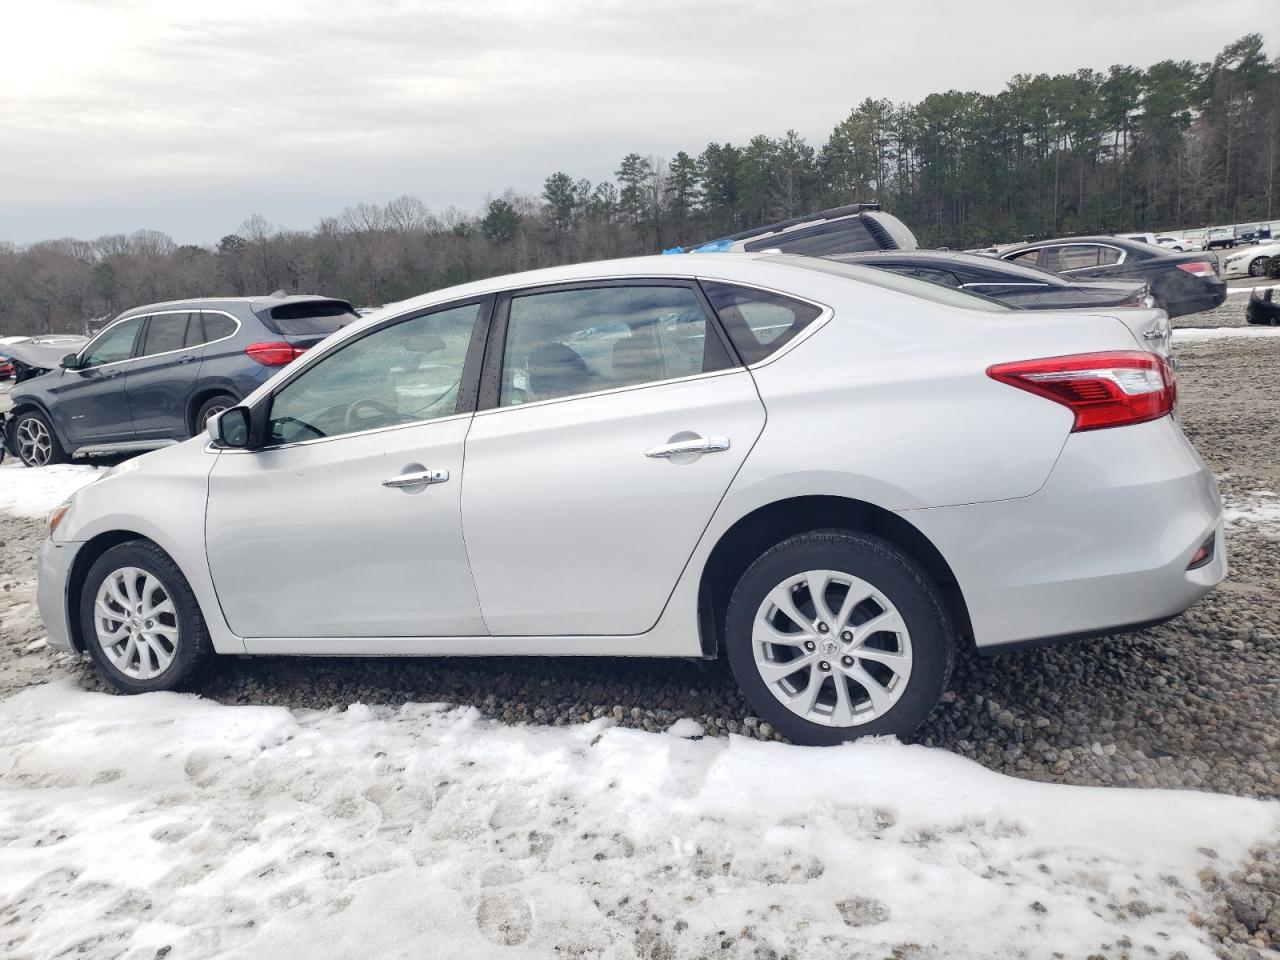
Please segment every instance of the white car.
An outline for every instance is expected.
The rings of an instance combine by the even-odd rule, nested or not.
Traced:
[[[213,654],[725,657],[757,713],[794,741],[818,744],[913,730],[939,701],[960,644],[988,651],[1130,628],[1181,613],[1225,576],[1222,510],[1214,480],[1172,416],[1176,396],[1172,368],[1115,315],[1013,310],[984,298],[878,270],[789,255],[728,253],[600,262],[487,280],[412,299],[347,326],[210,423],[209,434],[126,463],[52,512],[40,563],[39,606],[55,648],[88,652],[112,684],[131,693],[189,685]]]
[[[1132,233],[1128,234],[1115,234],[1118,238],[1132,240],[1179,252],[1196,251],[1202,249],[1201,245],[1190,239],[1180,238],[1166,234],[1144,233]]]
[[[1272,258],[1280,255],[1280,242],[1266,242],[1261,244],[1238,248],[1232,251],[1219,254],[1221,276],[1225,279],[1243,277],[1265,277]]]

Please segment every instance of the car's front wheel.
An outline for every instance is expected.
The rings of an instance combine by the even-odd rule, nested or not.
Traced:
[[[1251,277],[1263,277],[1266,273],[1270,258],[1262,256],[1251,261],[1248,267],[1248,275]]]
[[[175,689],[191,684],[213,656],[207,629],[190,586],[174,562],[157,545],[144,541],[133,541],[110,548],[91,566],[80,596],[81,629],[89,653],[108,681],[122,692],[135,693]]]
[[[796,535],[767,550],[744,573],[729,603],[724,644],[736,680],[759,715],[794,743],[831,745],[866,735],[906,735],[919,726],[938,703],[951,672],[955,644],[953,628],[937,588],[917,562],[882,539],[851,531],[823,530]]]
[[[16,448],[20,460],[28,467],[37,467],[66,462],[68,458],[57,436],[47,418],[39,411],[27,411],[18,415],[13,425],[13,444]]]

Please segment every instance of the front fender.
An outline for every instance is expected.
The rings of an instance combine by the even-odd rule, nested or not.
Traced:
[[[173,559],[187,580],[199,604],[217,653],[244,653],[244,645],[227,624],[213,586],[204,545],[204,523],[208,492],[208,477],[216,460],[216,454],[205,452],[206,439],[198,438],[127,461],[102,479],[83,488],[71,497],[71,506],[55,534],[55,543],[86,542],[105,534],[128,532],[153,541]]]

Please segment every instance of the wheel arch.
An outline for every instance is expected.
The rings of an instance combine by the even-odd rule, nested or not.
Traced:
[[[869,502],[846,497],[826,495],[802,495],[768,503],[741,517],[721,535],[704,564],[699,584],[697,614],[702,656],[715,657],[719,652],[727,608],[732,591],[751,563],[769,548],[794,535],[814,530],[835,528],[855,530],[881,537],[917,561],[939,588],[958,636],[972,639],[973,629],[966,602],[951,566],[928,538],[903,517]]]
[[[28,412],[39,412],[46,420],[54,432],[61,447],[69,454],[75,449],[75,445],[69,443],[62,429],[59,419],[44,402],[33,396],[23,396],[12,401],[13,405],[5,420],[5,432],[3,440],[7,449],[16,456],[17,454],[11,442],[12,434],[21,415]]]
[[[201,386],[190,398],[187,403],[186,418],[187,431],[189,435],[194,435],[198,432],[195,420],[197,414],[204,403],[216,396],[224,395],[232,398],[237,403],[241,402],[234,390],[220,383],[215,383]]]
[[[80,597],[89,571],[95,562],[110,549],[125,543],[138,542],[148,543],[163,551],[177,566],[177,562],[160,544],[138,532],[125,530],[113,530],[98,534],[83,544],[77,552],[69,573],[64,601],[69,638],[74,649],[78,652],[84,653],[87,648],[80,621]]]

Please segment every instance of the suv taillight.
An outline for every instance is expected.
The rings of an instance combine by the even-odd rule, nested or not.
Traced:
[[[1176,384],[1171,366],[1157,354],[1135,351],[1115,351],[1022,361],[993,365],[986,372],[994,379],[1069,407],[1075,415],[1074,432],[1147,422],[1170,414],[1176,405]]]
[[[245,348],[244,353],[260,364],[267,366],[284,366],[303,354],[309,348],[295,346],[286,342],[262,342],[251,344]]]

